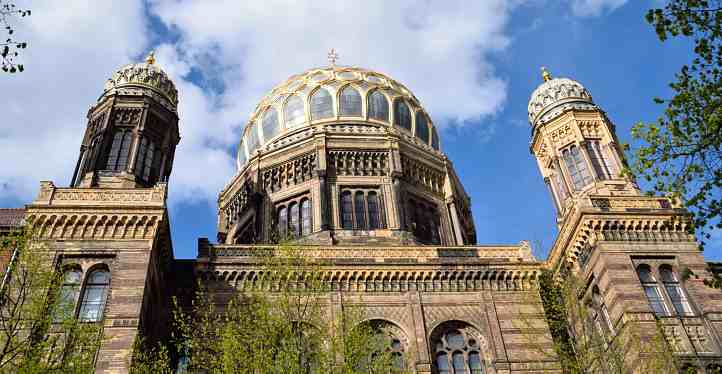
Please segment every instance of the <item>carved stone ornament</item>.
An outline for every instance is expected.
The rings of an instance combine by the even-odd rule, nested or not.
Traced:
[[[106,82],[103,96],[116,92],[116,90],[125,87],[147,87],[157,92],[165,97],[176,107],[178,103],[178,92],[174,84],[165,72],[156,65],[144,62],[142,63],[130,64],[121,68],[109,79]]]
[[[566,78],[555,78],[547,81],[540,85],[532,94],[528,106],[528,116],[531,126],[535,125],[540,116],[549,111],[556,106],[568,103],[577,102],[590,104],[594,104],[591,95],[586,88],[576,81]]]

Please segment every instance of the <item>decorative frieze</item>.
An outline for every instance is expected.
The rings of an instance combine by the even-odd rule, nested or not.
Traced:
[[[601,138],[602,134],[602,126],[599,120],[583,120],[577,122],[579,128],[584,138]]]
[[[104,189],[72,188],[57,188],[50,182],[41,182],[40,192],[32,205],[73,206],[85,206],[89,205],[98,206],[108,205],[109,206],[132,206],[141,205],[147,207],[149,204],[155,207],[164,207],[167,191],[165,183],[157,183],[153,188],[137,189],[130,188],[126,189]]]
[[[309,180],[313,177],[313,173],[316,168],[316,153],[309,153],[280,164],[263,170],[262,172],[263,186],[265,190],[272,192],[278,191],[284,188],[298,184]]]
[[[407,181],[425,188],[436,194],[441,194],[443,190],[444,179],[444,175],[441,171],[435,170],[424,164],[402,155],[401,161],[402,161],[403,178]]]
[[[142,113],[142,108],[116,108],[113,113],[113,117],[115,125],[137,125],[140,121]]]
[[[548,138],[556,145],[562,145],[569,142],[573,139],[573,133],[572,128],[568,123],[550,132]]]
[[[385,176],[389,174],[388,151],[361,151],[339,150],[335,150],[328,153],[329,165],[335,174],[341,176]]]
[[[36,229],[35,233],[39,239],[86,240],[111,239],[149,239],[153,238],[159,223],[162,219],[162,215],[148,214],[136,214],[130,213],[126,214],[80,213],[53,213],[31,212],[28,216]]]
[[[614,197],[616,198],[591,198],[592,206],[603,209],[670,209],[671,206],[668,200],[660,198],[654,199],[640,197],[626,198]]]
[[[248,206],[249,200],[253,190],[253,182],[249,180],[244,182],[242,186],[236,192],[229,201],[223,208],[225,218],[227,226],[233,223],[246,208]]]

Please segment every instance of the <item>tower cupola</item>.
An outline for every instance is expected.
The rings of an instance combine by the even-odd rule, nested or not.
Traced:
[[[170,175],[176,145],[180,140],[177,115],[178,93],[174,84],[167,74],[156,63],[154,55],[152,51],[143,62],[126,65],[117,70],[106,83],[103,92],[88,113],[88,121],[71,185],[77,187],[125,188],[132,187],[149,187],[158,182],[166,181]]]

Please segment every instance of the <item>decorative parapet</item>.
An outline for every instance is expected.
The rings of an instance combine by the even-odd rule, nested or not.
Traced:
[[[82,206],[120,206],[164,208],[167,196],[167,187],[166,183],[159,183],[152,188],[142,189],[137,188],[121,189],[79,188],[58,188],[51,182],[42,180],[38,196],[28,207],[47,206],[59,207]]]
[[[655,209],[672,209],[672,206],[669,200],[664,198],[654,198],[635,196],[616,196],[612,198],[606,197],[594,197],[590,197],[591,205],[596,208],[599,208],[605,211],[629,211]]]

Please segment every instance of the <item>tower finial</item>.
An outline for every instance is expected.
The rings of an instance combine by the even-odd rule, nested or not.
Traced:
[[[146,58],[145,60],[146,64],[152,65],[154,64],[156,60],[155,58],[154,51],[150,51],[150,52]]]
[[[545,66],[542,66],[541,68],[543,80],[546,82],[552,79],[551,75]]]
[[[336,65],[336,61],[339,57],[339,56],[333,47],[330,51],[329,51],[327,56],[330,63],[332,67],[335,67]]]

